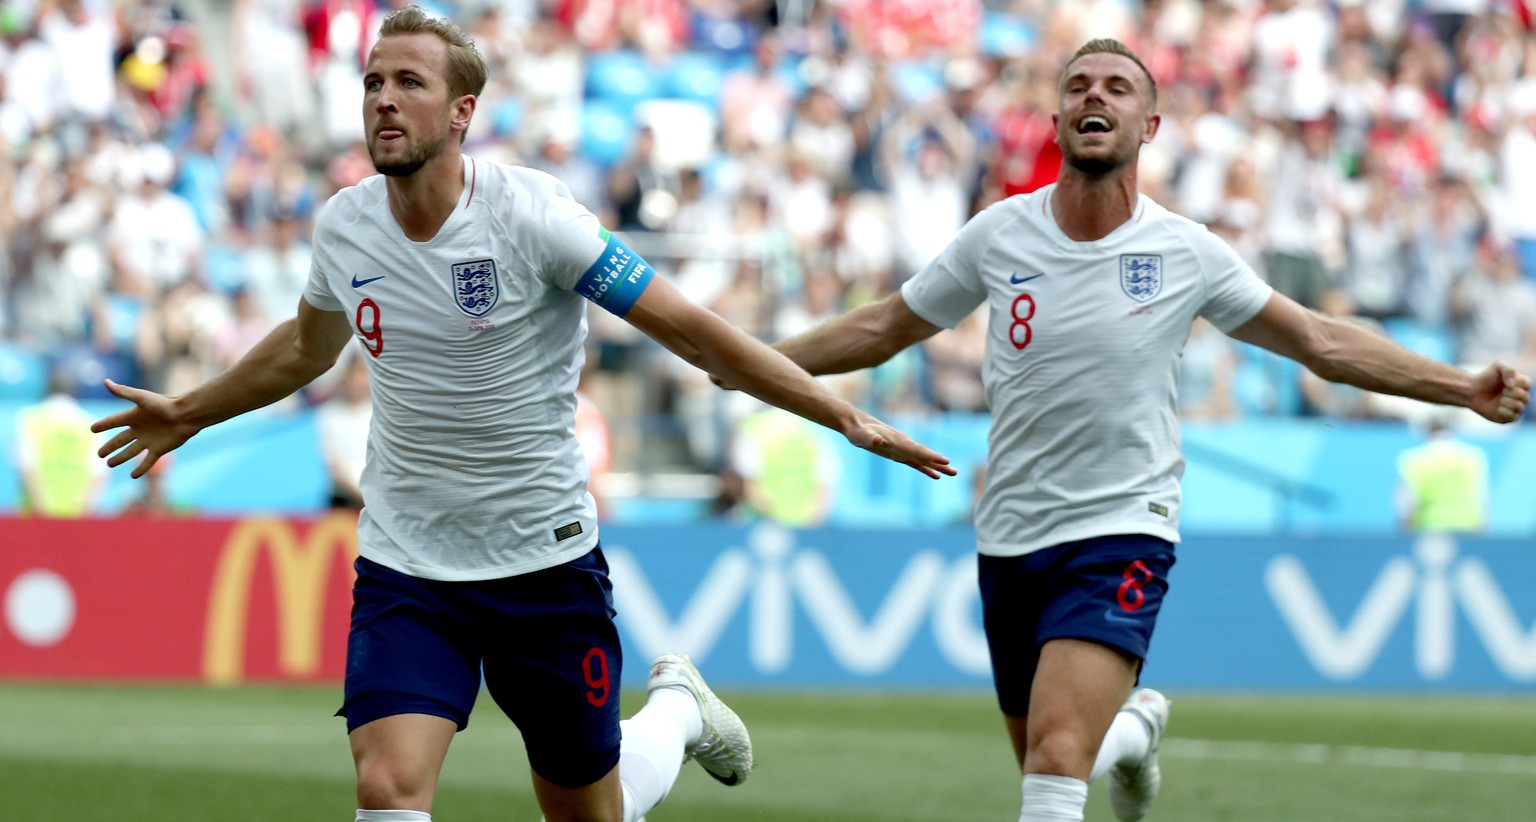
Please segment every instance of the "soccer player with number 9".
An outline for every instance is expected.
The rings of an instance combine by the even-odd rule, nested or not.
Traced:
[[[454,734],[466,725],[481,683],[524,735],[538,801],[548,821],[633,822],[662,800],[689,757],[728,786],[748,778],[755,759],[743,721],[714,695],[687,657],[666,653],[651,664],[646,707],[621,724],[618,695],[622,658],[594,504],[574,427],[588,300],[623,318],[693,365],[727,377],[762,399],[841,432],[854,444],[935,477],[955,474],[945,458],[829,393],[791,361],[684,298],[574,200],[561,182],[533,170],[477,161],[459,149],[486,81],[487,65],[459,28],[410,5],[385,17],[363,76],[365,138],[378,175],[334,195],[316,219],[313,270],[295,319],[281,325],[230,370],[177,399],[109,382],[109,389],[134,406],[96,422],[94,431],[121,428],[100,451],[116,467],[142,454],[135,478],[205,427],[277,401],[329,370],[351,337],[366,349],[374,411],[361,487],[364,496],[343,705],[357,772],[357,822],[428,821],[440,770]]]

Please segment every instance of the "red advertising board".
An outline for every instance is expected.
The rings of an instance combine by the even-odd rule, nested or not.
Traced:
[[[344,670],[353,558],[356,554],[355,516],[339,514],[313,521],[252,518],[235,520],[130,518],[74,521],[0,517],[0,679],[180,680],[213,683],[339,681]]]

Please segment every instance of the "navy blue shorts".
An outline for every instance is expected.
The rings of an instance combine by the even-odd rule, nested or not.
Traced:
[[[619,687],[622,657],[606,561],[599,547],[566,564],[518,576],[483,581],[449,582],[421,579],[359,557],[348,646],[344,702],[337,715],[346,717],[348,731],[382,717],[416,712],[444,717],[465,728],[483,680],[490,695],[522,733],[532,770],[557,785],[584,787],[607,774],[618,762],[620,741]]]
[[[1136,660],[1144,661],[1166,589],[1168,573],[1175,561],[1173,544],[1150,535],[1116,535],[1071,542],[1016,557],[980,556],[979,578],[984,621],[1000,708],[1006,716],[1026,716],[1041,647],[1049,640],[1064,638],[1082,639],[1111,647]]]

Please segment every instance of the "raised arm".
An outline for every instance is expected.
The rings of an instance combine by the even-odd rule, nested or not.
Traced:
[[[1498,361],[1476,375],[1414,353],[1361,326],[1309,310],[1276,292],[1253,318],[1229,333],[1232,337],[1293,359],[1324,379],[1375,392],[1402,396],[1433,403],[1466,407],[1495,422],[1508,423],[1520,418],[1528,401],[1532,378]]]
[[[300,389],[332,367],[352,333],[344,313],[318,310],[301,299],[297,317],[278,326],[232,367],[187,394],[173,398],[108,381],[107,386],[114,395],[134,403],[132,407],[103,418],[92,425],[93,432],[124,428],[99,449],[98,455],[108,459],[108,466],[116,467],[144,452],[147,456],[133,469],[133,478],[143,477],[160,457],[178,447],[204,428],[280,400]]]
[[[923,319],[912,310],[897,291],[880,300],[863,306],[797,336],[777,343],[773,347],[794,363],[813,375],[844,373],[880,365],[905,349],[932,336],[942,329]]]
[[[721,317],[688,301],[667,281],[655,278],[625,316],[630,323],[691,364],[721,379],[724,383],[843,434],[851,443],[888,459],[907,464],[933,478],[956,474],[948,459],[919,444],[874,417],[835,397],[790,359],[724,321]]]

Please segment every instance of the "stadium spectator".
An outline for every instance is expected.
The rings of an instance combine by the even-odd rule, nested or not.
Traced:
[[[55,368],[51,374],[48,395],[41,402],[21,408],[17,416],[14,460],[21,481],[22,501],[21,512],[26,515],[55,518],[79,518],[95,513],[106,478],[102,464],[94,455],[99,439],[90,433],[90,417],[75,398],[71,389],[73,382],[62,369]]]
[[[595,164],[577,152],[573,136],[555,127],[549,127],[537,146],[536,153],[528,160],[528,166],[545,172],[565,182],[571,191],[574,200],[596,213],[609,216],[605,224],[613,222],[607,206],[602,172]]]
[[[719,100],[719,107],[723,146],[728,153],[739,153],[752,146],[775,146],[784,138],[795,99],[794,91],[779,70],[783,49],[778,34],[770,31],[759,36],[754,49],[754,62],[751,68],[732,71],[724,79]]]
[[[263,237],[244,252],[244,288],[250,292],[262,315],[273,327],[291,315],[300,298],[311,267],[313,250],[309,242],[307,221],[291,208],[277,211],[265,229]]]
[[[169,488],[168,476],[174,463],[173,455],[166,455],[156,462],[143,476],[141,492],[121,510],[120,515],[155,518],[189,516],[195,513],[193,506],[184,500],[173,496]]]
[[[932,259],[955,234],[970,214],[970,188],[963,174],[975,162],[976,148],[971,131],[941,102],[933,102],[910,110],[905,118],[883,136],[883,161],[890,187],[891,203],[896,222],[897,264],[903,269],[898,276],[909,275]]]
[[[1200,318],[1195,321],[1179,362],[1179,414],[1183,419],[1203,421],[1229,421],[1239,417],[1240,411],[1234,387],[1235,374],[1239,364],[1239,355],[1229,339],[1207,320]]]
[[[1348,218],[1345,236],[1349,254],[1349,264],[1342,275],[1342,286],[1352,301],[1356,312],[1373,319],[1381,320],[1405,315],[1409,279],[1407,238],[1400,209],[1401,203],[1384,177],[1374,175],[1364,180],[1365,202],[1362,209]]]
[[[607,197],[613,208],[617,229],[623,231],[654,231],[662,228],[675,212],[677,184],[675,174],[658,161],[656,134],[649,125],[643,124],[636,129],[628,155],[610,170],[607,183]]]
[[[1427,420],[1427,442],[1411,447],[1399,456],[1397,466],[1400,483],[1398,503],[1403,530],[1418,533],[1479,533],[1486,527],[1488,512],[1488,458],[1481,449],[1456,437],[1445,414],[1434,414]]]
[[[1486,238],[1478,247],[1477,262],[1456,286],[1452,294],[1452,317],[1457,335],[1457,359],[1468,366],[1479,367],[1497,360],[1506,360],[1525,368],[1536,367],[1536,284],[1521,277],[1511,248]]]
[[[91,331],[90,323],[95,304],[107,281],[106,264],[92,235],[100,228],[103,206],[88,188],[83,177],[83,170],[77,165],[71,168],[64,200],[41,222],[38,245],[28,265],[21,266],[16,272],[10,290],[14,313],[13,337],[50,349],[69,343],[88,341]]]
[[[1449,328],[1452,289],[1465,276],[1475,259],[1478,239],[1486,227],[1476,201],[1469,195],[1466,184],[1449,177],[1442,177],[1437,182],[1412,234],[1410,250],[1411,279],[1405,291],[1404,301],[1413,319],[1432,327]]]
[[[342,372],[335,392],[316,408],[315,426],[330,484],[329,507],[333,509],[360,510],[365,506],[361,487],[373,410],[369,386],[369,376],[364,351],[359,347],[349,349],[343,357]]]
[[[840,472],[840,463],[831,443],[823,439],[815,425],[800,417],[776,408],[766,408],[745,416],[732,434],[731,466],[743,480],[744,502],[759,518],[791,528],[817,527],[825,522],[835,498],[836,485]]]
[[[1527,182],[1536,178],[1536,64],[1536,58],[1527,56],[1528,74],[1512,91],[1508,103],[1509,124],[1500,149],[1500,172],[1503,183],[1501,214],[1508,224],[1504,229],[1514,238],[1523,275],[1528,281],[1536,282],[1536,192]]]
[[[278,324],[267,315],[249,288],[241,286],[235,288],[230,296],[230,312],[217,327],[211,330],[208,340],[210,358],[213,366],[219,371],[229,368],[252,349]]]
[[[57,4],[42,16],[39,22],[39,36],[63,59],[60,66],[63,91],[63,117],[90,123],[101,122],[109,117],[115,105],[115,81],[113,59],[118,47],[118,33],[115,19],[104,4],[88,3],[84,0],[57,0]]]
[[[0,12],[0,39],[4,39],[0,51],[5,57],[3,65],[5,99],[11,107],[7,115],[15,121],[6,124],[7,135],[18,145],[23,145],[34,136],[48,133],[55,125],[68,98],[64,94],[65,82],[62,56],[45,40],[38,36],[34,10],[19,4],[7,4]]]
[[[204,232],[190,203],[168,189],[176,174],[176,159],[168,148],[158,143],[146,143],[135,154],[124,158],[120,178],[124,194],[117,199],[107,234],[113,265],[132,281],[140,283],[151,293],[164,293],[185,282],[202,280]]]
[[[237,93],[254,120],[293,137],[299,137],[313,128],[316,102],[310,76],[306,42],[300,23],[305,0],[236,0],[230,18],[230,65],[235,73],[233,80]]]
[[[361,489],[369,504],[359,522],[359,549],[343,707],[355,760],[359,822],[429,820],[439,772],[455,733],[464,727],[482,682],[524,734],[537,798],[546,815],[560,819],[636,820],[665,797],[689,756],[728,786],[748,778],[753,761],[745,725],[712,693],[688,659],[667,653],[651,665],[648,702],[634,718],[620,722],[621,650],[593,506],[585,488],[573,426],[588,297],[692,363],[843,433],[853,443],[935,477],[954,473],[947,460],[830,394],[781,356],[685,299],[546,174],[466,157],[460,148],[485,84],[486,66],[458,27],[411,5],[386,17],[366,66],[365,136],[379,175],[333,198],[316,221],[316,264],[297,313],[230,370],[175,398],[109,382],[108,388],[133,406],[96,421],[95,431],[120,429],[100,450],[114,468],[145,453],[133,473],[138,477],[205,427],[285,398],[327,371],[354,335],[367,350],[375,409]],[[447,293],[439,276],[445,266],[455,276]]]
[[[1497,423],[1518,420],[1529,398],[1530,377],[1498,363],[1474,375],[1414,354],[1350,323],[1308,311],[1264,282],[1220,239],[1137,193],[1138,155],[1160,128],[1155,81],[1137,56],[1116,40],[1092,40],[1063,69],[1056,126],[1065,161],[1056,186],[1005,202],[974,217],[940,256],[891,296],[775,346],[812,374],[840,373],[870,366],[965,319],[984,302],[993,316],[986,352],[992,421],[987,484],[976,514],[983,610],[997,692],[1023,776],[1021,822],[1082,819],[1089,781],[1110,772],[1110,801],[1119,820],[1142,820],[1159,787],[1158,748],[1170,710],[1166,697],[1145,687],[1134,692],[1174,559],[1179,497],[1175,362],[1195,317],[1203,316],[1228,335],[1302,363],[1333,382],[1471,409]],[[1100,397],[1102,385],[1114,386],[1115,399]],[[1098,278],[1108,264],[1119,276]]]
[[[1332,151],[1331,123],[1324,118],[1295,122],[1269,177],[1264,268],[1267,281],[1280,293],[1307,307],[1316,307],[1323,293],[1334,285],[1334,274],[1342,247],[1341,201],[1345,180]]]

